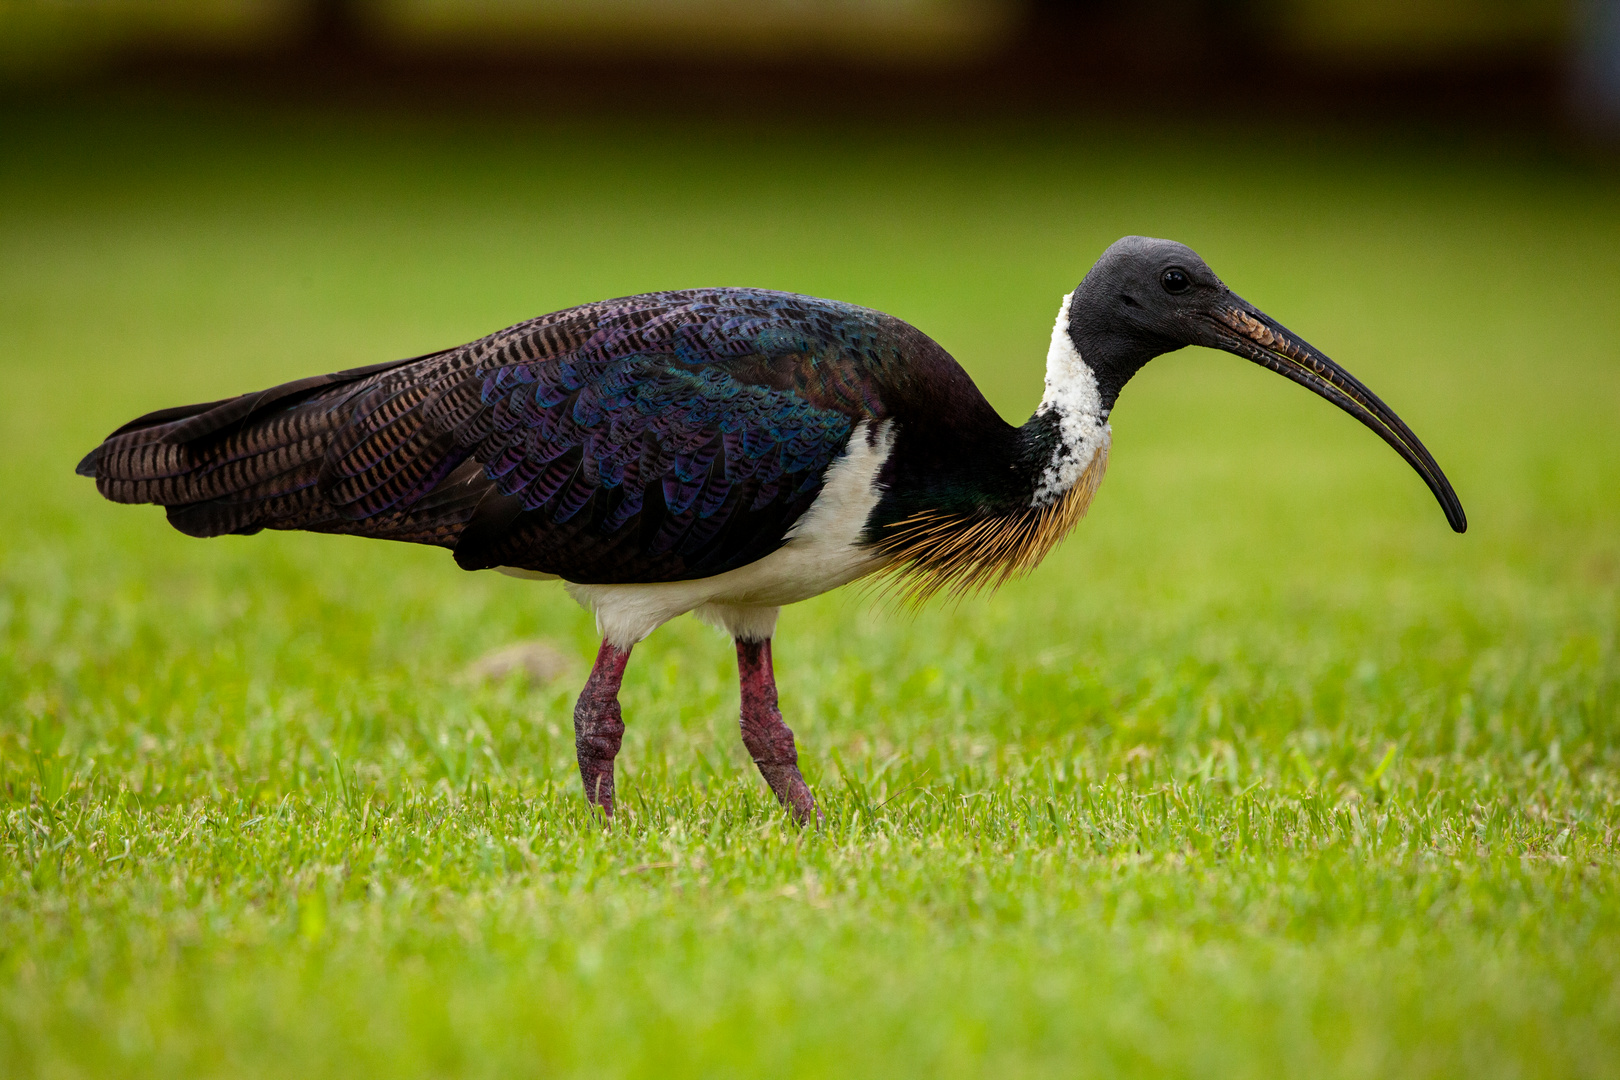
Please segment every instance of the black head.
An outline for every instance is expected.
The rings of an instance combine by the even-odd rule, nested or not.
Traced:
[[[1070,334],[1083,359],[1095,372],[1105,408],[1111,408],[1124,385],[1149,359],[1200,342],[1189,333],[1204,321],[1201,317],[1232,303],[1231,292],[1190,247],[1173,241],[1129,235],[1109,246],[1075,291],[1070,308]]]
[[[1069,335],[1084,362],[1095,374],[1104,409],[1111,410],[1123,386],[1148,360],[1191,344],[1233,352],[1300,383],[1357,418],[1397,450],[1422,477],[1441,504],[1454,530],[1466,530],[1465,514],[1446,477],[1421,442],[1388,406],[1338,364],[1230,291],[1193,249],[1173,241],[1130,235],[1109,246],[1070,298]]]

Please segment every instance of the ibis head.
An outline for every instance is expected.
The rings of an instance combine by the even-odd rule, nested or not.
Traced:
[[[1149,359],[1193,344],[1229,351],[1291,379],[1341,408],[1380,436],[1412,466],[1437,498],[1453,530],[1465,532],[1467,520],[1459,500],[1438,464],[1412,430],[1375,394],[1336,362],[1230,290],[1191,247],[1169,240],[1130,236],[1113,243],[1087,274],[1071,298],[1069,332],[1078,353],[1094,371],[1104,410],[1111,409],[1122,387]]]

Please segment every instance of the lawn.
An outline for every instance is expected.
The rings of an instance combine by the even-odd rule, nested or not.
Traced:
[[[50,1077],[1443,1077],[1620,1077],[1620,187],[1613,173],[1522,145],[1278,129],[1128,131],[1108,125],[665,127],[608,118],[559,121],[86,101],[6,106],[0,189],[0,1075]],[[1111,474],[1080,530],[1031,576],[993,595],[911,611],[853,588],[785,611],[775,647],[783,705],[828,820],[801,833],[778,812],[737,739],[734,656],[719,633],[683,618],[638,647],[625,684],[620,817],[605,831],[586,813],[574,770],[570,707],[595,645],[591,621],[554,586],[462,571],[440,550],[294,534],[193,541],[168,529],[159,510],[105,504],[72,466],[104,434],[139,412],[442,347],[568,304],[655,288],[746,283],[848,299],[907,317],[951,349],[1009,418],[1033,409],[1057,303],[1109,241],[1131,231],[1186,240],[1238,291],[1350,368],[1402,413],[1447,469],[1471,517],[1460,538],[1396,454],[1321,399],[1234,357],[1192,349],[1150,364],[1120,399]],[[577,661],[559,681],[478,683],[465,669],[492,648],[544,637]]]

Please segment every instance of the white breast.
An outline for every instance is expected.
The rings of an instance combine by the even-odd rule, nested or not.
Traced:
[[[790,530],[785,544],[762,559],[719,575],[687,581],[645,584],[566,584],[570,596],[595,614],[599,633],[617,647],[628,648],[667,621],[689,611],[747,641],[771,637],[779,607],[818,595],[879,569],[885,561],[860,541],[868,517],[881,496],[877,478],[894,445],[893,421],[857,424],[843,455],[830,466],[818,498]]]

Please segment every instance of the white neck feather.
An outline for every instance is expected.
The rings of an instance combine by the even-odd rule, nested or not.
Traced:
[[[1041,507],[1053,504],[1073,487],[1099,452],[1106,454],[1111,441],[1111,434],[1094,371],[1082,358],[1069,333],[1071,294],[1064,296],[1053,330],[1048,354],[1044,396],[1035,415],[1057,414],[1059,443],[1036,485],[1032,500],[1032,506]]]

